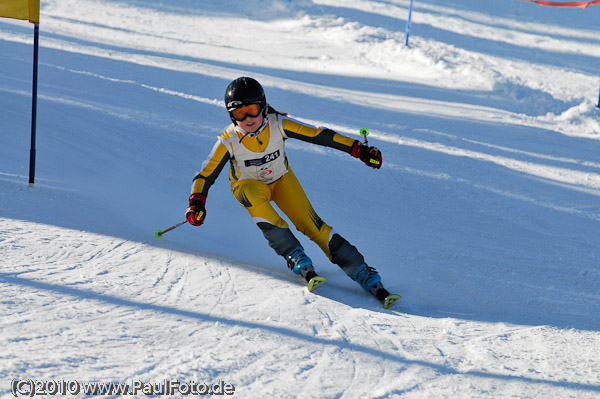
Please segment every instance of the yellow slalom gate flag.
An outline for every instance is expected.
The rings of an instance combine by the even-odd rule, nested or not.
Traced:
[[[32,23],[39,23],[40,0],[0,0],[0,17],[3,17],[27,20]]]

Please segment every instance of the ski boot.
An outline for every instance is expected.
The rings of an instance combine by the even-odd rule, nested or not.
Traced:
[[[301,246],[297,246],[284,256],[287,262],[288,267],[296,274],[304,277],[308,285],[308,291],[312,292],[326,282],[326,278],[318,275],[315,271],[310,258],[305,253]]]
[[[352,279],[359,283],[364,290],[368,292],[381,302],[385,310],[394,305],[401,297],[395,294],[390,294],[383,286],[380,276],[374,268],[363,263],[352,276]]]

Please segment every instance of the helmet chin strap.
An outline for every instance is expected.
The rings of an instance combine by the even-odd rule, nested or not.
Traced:
[[[242,137],[240,140],[240,143],[246,136],[255,137],[259,138],[258,137],[262,131],[263,131],[266,126],[268,120],[265,116],[265,118],[263,118],[263,122],[259,128],[254,132],[248,132],[241,128],[236,122],[235,127],[235,130],[244,135]],[[262,141],[261,143],[259,139],[260,144],[262,144]]]

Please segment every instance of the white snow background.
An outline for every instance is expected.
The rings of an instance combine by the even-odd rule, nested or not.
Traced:
[[[415,0],[409,47],[404,45],[409,0],[221,0],[41,0],[36,185],[28,188],[33,26],[24,21],[0,20],[0,397],[11,397],[12,379],[100,382],[223,381],[234,384],[236,398],[600,398],[600,110],[597,106],[600,83],[600,6],[578,9],[545,7],[517,0]],[[247,74],[264,84],[269,103],[298,119],[358,138],[361,126],[370,128],[369,142],[383,150],[383,169],[373,170],[344,153],[288,139],[288,158],[319,215],[350,241],[381,274],[387,288],[403,296],[394,309],[386,311],[303,236],[297,234],[320,273],[330,281],[313,295],[269,247],[245,210],[233,199],[225,170],[209,193],[206,224],[198,228],[185,225],[156,240],[153,233],[183,220],[193,177],[229,120],[222,104],[225,87],[233,79]]]

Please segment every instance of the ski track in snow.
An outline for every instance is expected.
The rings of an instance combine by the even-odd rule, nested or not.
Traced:
[[[110,381],[158,381],[171,376],[181,379],[213,381],[226,375],[243,397],[269,396],[352,397],[387,397],[434,394],[446,397],[454,394],[474,397],[488,390],[500,390],[505,397],[518,394],[527,397],[554,396],[576,391],[579,398],[595,398],[599,387],[593,383],[598,374],[596,356],[585,343],[597,342],[596,331],[462,321],[454,318],[437,319],[398,312],[383,312],[370,298],[363,298],[366,308],[356,308],[328,299],[326,285],[321,295],[309,294],[294,278],[267,276],[269,291],[258,288],[253,271],[223,261],[89,233],[10,219],[1,219],[0,251],[6,255],[0,281],[3,312],[2,325],[3,366],[2,381],[14,376],[35,375],[39,380],[56,378]],[[345,388],[340,393],[338,381],[343,380]]]
[[[595,24],[600,6],[577,14],[519,2],[487,5],[465,1],[415,1],[411,47],[403,46],[408,0],[323,0],[303,1],[263,0],[208,2],[200,10],[192,0],[44,0],[42,6],[39,108],[39,175],[35,190],[25,188],[27,147],[23,114],[29,115],[31,32],[29,24],[0,19],[0,62],[6,74],[0,88],[0,253],[3,259],[0,274],[0,397],[10,397],[11,379],[117,382],[178,380],[214,383],[221,379],[236,386],[235,398],[596,398],[600,397],[599,268],[600,112],[597,107],[599,38]],[[385,311],[303,238],[299,237],[329,283],[312,295],[271,251],[229,193],[225,175],[211,188],[206,225],[199,229],[181,227],[159,242],[151,238],[152,226],[179,219],[186,204],[191,178],[227,121],[221,98],[226,82],[243,74],[261,80],[274,104],[301,120],[359,138],[358,129],[367,123],[370,141],[384,150],[384,168],[376,174],[339,152],[290,140],[286,146],[295,169],[316,208],[373,259],[387,286],[403,295],[395,310]]]

